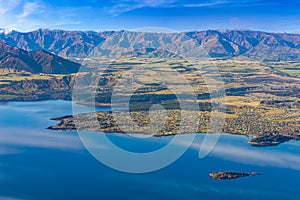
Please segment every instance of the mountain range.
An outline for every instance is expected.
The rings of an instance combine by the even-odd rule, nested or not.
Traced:
[[[41,29],[34,31],[25,33],[14,31],[6,34],[3,30],[0,34],[0,39],[8,44],[22,49],[28,51],[34,51],[42,49],[46,51],[65,58],[75,57],[80,58],[87,57],[95,48],[97,55],[106,56],[116,54],[119,52],[131,52],[140,49],[149,49],[164,48],[172,52],[181,53],[190,51],[199,48],[205,49],[210,57],[221,58],[226,58],[245,57],[250,59],[270,61],[289,60],[300,60],[300,34],[276,33],[269,33],[260,31],[240,30],[215,30],[197,31],[177,33],[161,33],[141,32],[119,31],[93,32],[95,31],[72,31],[56,30]]]
[[[42,49],[33,51],[28,51],[14,47],[5,43],[0,41],[0,69],[8,70],[18,72],[24,71],[33,73],[62,74],[68,74],[77,72],[80,66],[79,64],[73,62],[58,56],[50,53]]]

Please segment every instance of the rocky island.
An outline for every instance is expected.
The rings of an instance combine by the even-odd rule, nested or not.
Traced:
[[[213,172],[208,175],[212,178],[210,179],[217,180],[228,180],[240,178],[245,177],[251,176],[255,176],[262,175],[256,172],[247,173],[231,172]]]

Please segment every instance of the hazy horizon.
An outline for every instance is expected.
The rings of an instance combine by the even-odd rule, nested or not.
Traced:
[[[134,29],[116,29],[106,30],[86,29],[66,29],[60,28],[62,29],[56,28],[46,28],[48,27],[42,28],[38,28],[26,31],[18,30],[14,29],[10,30],[0,27],[0,34],[3,33],[8,34],[14,31],[22,33],[27,33],[36,31],[41,30],[60,31],[73,31],[92,32],[101,32],[120,31],[137,32],[141,32],[160,33],[182,33],[208,31],[254,31],[258,32],[275,33],[295,34],[299,35],[300,34],[300,30],[299,32],[278,31],[269,31],[258,29],[237,29],[239,28],[233,29],[235,28],[231,29],[203,29],[185,30],[181,31],[169,29],[166,29],[166,32],[160,31],[137,31],[137,30],[142,28]],[[144,27],[145,29],[149,29],[153,28],[160,29],[160,27]],[[164,28],[161,29],[164,30]]]
[[[1,28],[8,30],[16,30],[22,32],[26,32],[41,28],[72,30],[95,30],[99,31],[116,30],[128,30],[143,27],[162,27],[182,32],[191,30],[224,29],[246,29],[270,32],[278,32],[299,33],[300,29],[300,5],[299,1],[293,0],[255,0],[251,1],[247,0],[205,0],[201,1],[185,0],[135,0],[131,1],[125,0],[110,0],[106,1],[98,0],[77,1],[67,0],[60,1],[46,0],[8,0],[6,1],[0,1],[0,20]]]

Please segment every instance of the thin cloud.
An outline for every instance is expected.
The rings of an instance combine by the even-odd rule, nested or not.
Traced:
[[[109,9],[109,13],[115,16],[117,16],[123,13],[133,10],[146,7],[166,7],[170,6],[174,3],[178,1],[176,0],[136,0],[130,1],[126,0],[122,0],[120,1],[114,1],[115,5],[113,6]]]
[[[238,163],[248,164],[260,166],[267,166],[300,170],[300,157],[297,151],[295,153],[287,152],[278,149],[274,150],[266,148],[267,149],[259,148],[251,148],[251,146],[245,146],[248,144],[238,144],[243,141],[239,140],[239,141],[232,139],[237,144],[235,145],[228,144],[227,142],[223,143],[221,141],[215,146],[210,154],[212,156]],[[201,148],[201,143],[193,143],[190,147],[198,152]],[[184,142],[179,142],[178,145],[189,145]],[[241,136],[231,136],[225,135],[222,137],[243,137]],[[208,148],[210,147],[203,147]],[[208,149],[201,149],[206,150]]]
[[[267,2],[269,3],[264,2],[261,0],[239,0],[241,1],[235,0],[215,0],[213,1],[206,1],[199,3],[191,3],[187,2],[180,4],[173,4],[170,6],[168,7],[189,7],[193,8],[202,7],[240,7],[253,6],[272,5],[276,5],[279,3],[273,2]]]
[[[212,2],[199,3],[193,4],[195,3],[191,4],[185,4],[177,5],[173,5],[173,7],[210,7],[220,5],[228,4],[232,2],[233,1],[210,1]]]
[[[21,1],[19,0],[0,0],[0,16],[5,14],[11,11],[21,4]]]
[[[113,1],[114,5],[110,8],[109,7],[108,12],[114,16],[117,16],[130,11],[138,9],[147,7],[158,8],[173,8],[175,7],[180,8],[195,7],[193,8],[200,7],[215,7],[219,6],[230,7],[240,7],[249,6],[270,5],[275,3],[268,3],[264,2],[261,0],[222,0],[204,1],[197,3],[186,1],[174,0],[139,0],[141,1],[136,0],[130,1],[126,0],[122,0],[120,1]]]
[[[20,19],[28,17],[28,16],[37,12],[40,12],[41,6],[40,4],[35,1],[33,2],[26,2],[23,6],[23,11],[19,16],[18,14],[18,18],[20,18]]]
[[[18,198],[16,198],[5,196],[0,196],[0,199],[3,200],[22,200]]]
[[[42,133],[38,130],[33,130],[24,128],[18,129],[20,128],[2,128],[0,136],[0,155],[18,153],[18,147],[34,147],[54,149],[60,149],[79,150],[83,148],[79,139],[76,134],[72,135],[61,134],[53,132],[54,133]],[[26,132],[26,136],[24,138],[24,132]],[[1,134],[6,133],[8,134]]]
[[[83,12],[87,12],[89,8],[88,6],[84,7],[72,7],[68,6],[60,7],[56,7],[51,4],[45,2],[41,0],[30,1],[26,0],[25,1],[17,0],[7,0],[9,1],[0,0],[0,24],[1,28],[6,29],[6,32],[10,32],[12,30],[25,31],[29,31],[34,29],[43,28],[55,27],[59,26],[76,25],[81,24],[81,22],[78,18],[79,14]]]

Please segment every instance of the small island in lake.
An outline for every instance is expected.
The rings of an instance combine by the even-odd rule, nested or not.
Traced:
[[[231,172],[213,172],[208,175],[212,178],[210,179],[217,180],[228,180],[240,178],[245,177],[251,176],[255,176],[262,175],[256,172],[247,173]]]

